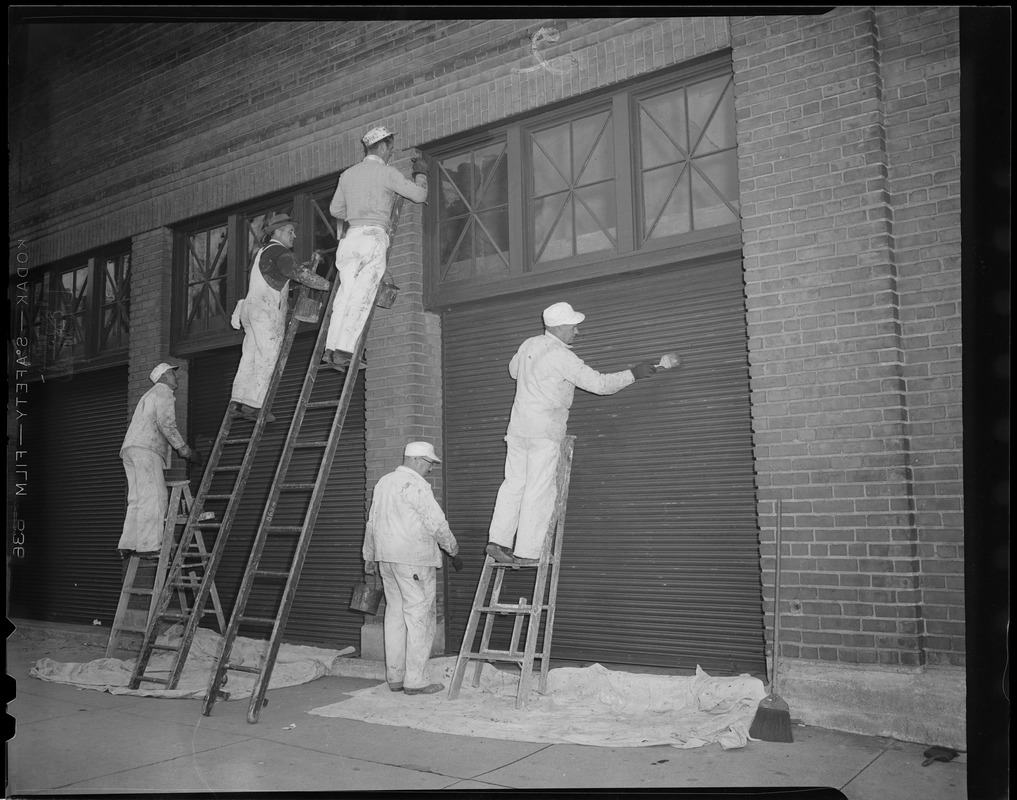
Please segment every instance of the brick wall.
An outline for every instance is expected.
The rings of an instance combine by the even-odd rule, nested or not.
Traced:
[[[894,215],[893,228],[901,301],[900,313],[910,434],[909,445],[918,538],[917,554],[928,663],[961,664],[964,652],[964,594],[962,472],[960,235],[959,22],[957,9],[949,7],[878,8],[877,21],[881,43],[889,180]]]
[[[169,357],[172,286],[172,232],[164,227],[135,236],[132,243],[131,308],[128,373],[128,414],[132,416],[139,399],[153,386],[148,376],[157,364],[164,362],[180,367],[177,372],[179,384],[175,392],[177,426],[182,435],[187,438],[188,365],[186,361]],[[186,479],[184,463],[174,454],[171,468],[165,473],[168,481]]]
[[[959,281],[956,208],[958,203],[956,105],[956,11],[881,10],[880,20],[872,8],[840,8],[818,17],[760,17],[732,20],[754,435],[761,514],[764,579],[768,613],[772,614],[773,515],[765,513],[779,497],[784,504],[784,552],[782,653],[793,657],[862,664],[917,666],[930,662],[963,663],[962,638],[931,637],[924,618],[930,600],[954,616],[962,613],[962,596],[930,591],[949,576],[953,590],[964,573],[957,551],[960,535]],[[922,186],[946,216],[932,224],[912,212],[910,192]],[[932,141],[904,156],[900,151],[924,136]],[[953,117],[931,124],[929,105]],[[938,26],[931,48],[924,41],[931,25]],[[921,465],[943,459],[936,470]]]
[[[398,147],[426,143],[731,47],[735,72],[753,414],[766,597],[772,598],[773,499],[784,498],[789,613],[784,619],[788,656],[893,667],[929,663],[960,664],[963,655],[958,228],[957,17],[956,8],[844,7],[813,17],[324,22],[108,26],[46,62],[15,89],[11,116],[11,238],[26,238],[33,265],[133,236],[135,273],[130,362],[131,408],[144,388],[148,370],[168,353],[170,244],[168,225],[340,170],[360,159],[359,135],[378,122],[399,130]],[[422,309],[421,210],[407,203],[389,262],[401,292],[395,308],[378,311],[367,345],[368,484],[398,463],[405,440],[441,438],[440,318]],[[561,38],[540,43],[537,55],[562,69],[540,69],[531,38],[539,28],[554,26]],[[187,376],[183,374],[177,409],[185,426]]]

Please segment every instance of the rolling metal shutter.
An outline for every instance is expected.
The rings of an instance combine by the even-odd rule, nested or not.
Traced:
[[[116,547],[121,534],[126,508],[126,480],[119,452],[128,424],[126,366],[32,383],[26,394],[25,415],[19,422],[27,466],[24,495],[12,497],[18,517],[25,522],[25,557],[11,559],[10,613],[30,619],[90,624],[97,618],[108,629],[116,610],[121,584],[121,563]]]
[[[445,392],[445,500],[451,526],[461,543],[469,568],[447,576],[449,595],[449,649],[458,649],[472,604],[494,501],[503,475],[505,434],[515,387],[506,366],[522,340],[542,332],[541,309],[564,298],[587,315],[574,346],[576,353],[598,372],[617,371],[672,350],[681,353],[682,366],[602,398],[577,389],[568,431],[577,437],[567,514],[553,647],[557,659],[736,672],[764,670],[763,624],[748,388],[747,349],[740,264],[732,262],[615,279],[453,308],[443,315]],[[510,578],[501,597],[529,596],[533,578],[516,590]]]
[[[334,648],[359,645],[364,615],[348,609],[354,585],[363,575],[361,552],[365,527],[366,480],[366,447],[363,379],[361,375],[352,398],[328,484],[305,561],[283,640]],[[259,522],[261,518],[292,416],[279,410],[293,407],[301,386],[314,342],[313,335],[301,334],[294,343],[273,410],[277,419],[267,426],[216,577],[216,585],[227,616],[232,612]],[[206,456],[210,451],[227,405],[240,356],[239,347],[194,356],[190,369],[190,425],[197,447]],[[264,568],[287,568],[296,537],[269,537],[261,563]],[[282,591],[268,593],[263,580],[256,584],[246,610],[249,615],[276,615]],[[280,526],[300,523],[307,497],[284,493],[277,507],[275,520]],[[306,473],[299,478],[312,480],[320,450],[295,452],[292,464],[306,463]],[[317,376],[317,386],[338,392],[342,389],[339,373],[323,369]],[[239,635],[267,639],[268,628],[241,627]],[[318,413],[326,431],[324,412],[308,412],[308,422]]]

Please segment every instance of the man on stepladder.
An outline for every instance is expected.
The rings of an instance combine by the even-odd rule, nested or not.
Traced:
[[[126,474],[128,495],[127,511],[122,533],[117,547],[123,558],[133,552],[156,555],[161,547],[168,501],[164,470],[170,466],[171,448],[189,462],[200,463],[200,457],[185,441],[177,429],[174,392],[178,385],[177,367],[161,362],[150,372],[149,379],[154,385],[141,399],[136,407],[120,452]]]
[[[426,478],[435,463],[442,463],[429,442],[411,442],[405,446],[402,465],[380,479],[375,486],[362,551],[367,574],[381,574],[386,603],[384,626],[386,677],[390,690],[410,694],[433,694],[445,688],[442,684],[427,682],[426,671],[436,629],[436,576],[442,562],[441,548],[453,557],[453,565],[459,570],[458,544]]]
[[[232,386],[231,401],[239,405],[240,416],[254,422],[262,406],[280,353],[285,333],[290,280],[294,280],[316,290],[326,290],[332,284],[303,265],[298,265],[292,251],[296,236],[296,222],[286,214],[277,214],[269,218],[262,234],[263,245],[254,256],[246,297],[238,303],[231,321],[232,327],[245,330],[241,360]],[[268,412],[266,420],[271,423],[275,417]]]
[[[602,374],[587,366],[570,348],[585,315],[563,302],[558,302],[543,310],[544,333],[525,340],[509,363],[509,373],[517,384],[506,437],[507,449],[504,479],[498,493],[485,552],[498,562],[532,565],[538,562],[556,502],[556,475],[560,451],[576,387],[600,395],[611,395],[632,384],[635,380],[650,377],[660,366],[649,360],[624,371]]]
[[[330,205],[330,212],[337,220],[345,220],[350,226],[337,247],[336,262],[340,285],[335,295],[323,360],[339,371],[346,370],[369,314],[385,271],[391,214],[396,198],[401,196],[415,203],[425,202],[428,191],[426,162],[421,156],[412,160],[412,180],[408,180],[396,169],[387,165],[395,152],[394,133],[380,126],[368,131],[361,139],[366,154],[364,160],[342,173]]]

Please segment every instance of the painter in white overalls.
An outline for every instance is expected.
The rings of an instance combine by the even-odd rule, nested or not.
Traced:
[[[335,295],[323,360],[338,369],[345,369],[360,337],[386,270],[390,220],[396,198],[400,196],[416,203],[425,202],[427,195],[427,163],[421,158],[414,159],[412,168],[413,180],[406,179],[396,168],[387,165],[395,150],[393,133],[382,126],[370,130],[362,139],[366,155],[363,161],[342,172],[330,205],[330,214],[339,220],[344,220],[350,225],[337,249],[336,264],[341,283]]]
[[[245,332],[240,363],[234,380],[231,399],[240,405],[241,414],[253,419],[262,406],[278,359],[285,332],[288,307],[289,280],[296,280],[314,289],[324,290],[330,286],[329,282],[297,263],[292,250],[296,237],[295,222],[283,213],[270,218],[262,238],[272,238],[255,256],[250,275],[247,296],[238,304],[231,323],[236,330],[242,326]]]

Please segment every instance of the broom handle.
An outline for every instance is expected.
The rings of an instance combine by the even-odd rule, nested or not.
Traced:
[[[782,501],[778,499],[775,505],[776,520],[775,527],[775,543],[776,547],[775,562],[774,611],[773,664],[773,676],[771,682],[771,693],[777,695],[777,688],[779,653],[780,609],[781,557],[782,513]]]

